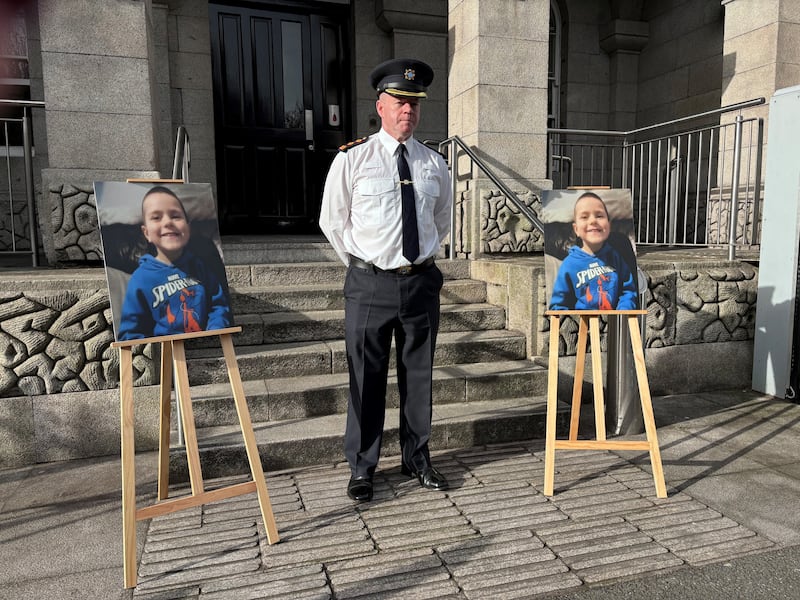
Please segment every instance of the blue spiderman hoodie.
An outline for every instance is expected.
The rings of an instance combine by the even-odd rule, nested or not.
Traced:
[[[148,253],[139,259],[139,266],[133,273],[126,289],[118,335],[120,341],[217,329],[230,327],[232,319],[228,298],[220,281],[197,256],[187,250],[174,264],[165,264]]]
[[[594,255],[586,252],[578,246],[572,246],[562,264],[554,281],[549,308],[555,310],[628,310],[638,308],[637,287],[633,276],[627,264],[610,244],[606,244]]]

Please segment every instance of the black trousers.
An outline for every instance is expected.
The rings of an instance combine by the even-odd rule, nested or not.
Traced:
[[[422,469],[430,463],[428,446],[431,430],[432,404],[432,374],[435,346],[439,326],[440,304],[439,296],[444,278],[435,263],[429,267],[410,275],[368,270],[352,266],[348,268],[344,287],[345,303],[345,338],[349,371],[350,393],[345,439],[345,455],[354,476],[372,476],[379,461],[384,423],[391,343],[394,337],[396,352],[396,369],[400,400],[399,434],[403,463],[413,470]]]

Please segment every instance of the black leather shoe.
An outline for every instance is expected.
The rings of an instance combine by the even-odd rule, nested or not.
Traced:
[[[414,472],[405,465],[401,465],[401,474],[411,477],[416,476],[421,486],[427,489],[436,490],[445,490],[449,488],[449,484],[444,476],[432,466],[428,466],[420,471]]]
[[[357,502],[368,502],[372,500],[373,494],[373,481],[371,477],[367,476],[352,476],[348,484],[347,491],[348,496],[353,500]]]

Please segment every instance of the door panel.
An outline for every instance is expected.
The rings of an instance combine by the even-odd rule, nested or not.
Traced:
[[[237,186],[244,178],[245,149],[243,145],[236,146],[232,144],[227,144],[222,147],[220,170],[226,173],[226,177],[218,181],[218,196],[224,196],[229,204],[226,208],[227,211],[232,213],[244,211],[244,207],[242,204],[243,193]],[[220,155],[218,154],[218,163],[220,163]]]
[[[220,227],[224,233],[253,233],[268,232],[301,233],[318,232],[317,221],[324,177],[337,147],[348,139],[349,115],[345,108],[349,100],[349,78],[346,74],[345,45],[346,14],[307,14],[215,4],[210,4],[210,11]]]
[[[282,193],[282,179],[279,164],[281,157],[277,149],[273,146],[256,146],[254,150],[255,159],[254,172],[245,175],[252,179],[255,187],[255,196],[264,200],[257,203],[251,203],[254,209],[253,217],[279,217],[279,206],[274,199]],[[247,216],[247,212],[243,210],[238,213]]]

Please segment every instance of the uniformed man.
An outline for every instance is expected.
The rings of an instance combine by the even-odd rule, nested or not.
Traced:
[[[346,492],[356,503],[372,500],[373,476],[380,456],[391,342],[394,337],[400,402],[399,434],[402,453],[402,473],[416,478],[423,487],[436,490],[447,489],[447,479],[431,465],[428,446],[431,430],[433,361],[439,322],[439,295],[444,278],[433,260],[450,229],[452,195],[447,166],[443,157],[412,137],[420,118],[421,102],[433,78],[433,71],[426,63],[411,59],[392,59],[377,66],[370,75],[370,82],[377,95],[376,108],[382,124],[380,132],[342,146],[333,161],[326,180],[319,225],[348,269],[344,285],[346,342],[350,392],[345,439],[345,454],[352,472]]]

